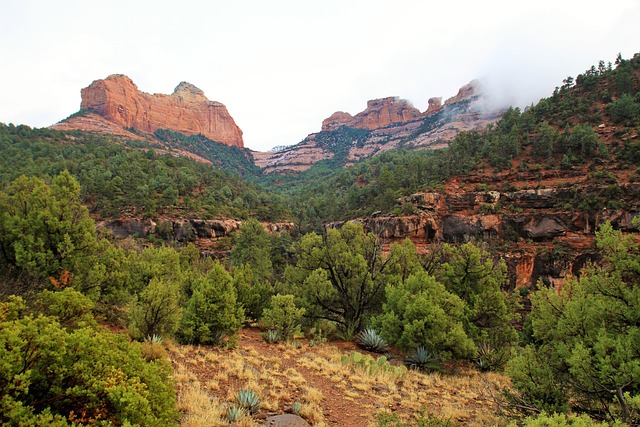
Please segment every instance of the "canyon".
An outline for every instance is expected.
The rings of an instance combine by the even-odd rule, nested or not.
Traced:
[[[503,172],[477,170],[467,175],[455,177],[439,189],[431,189],[398,199],[397,204],[402,214],[376,213],[368,217],[353,219],[378,236],[387,248],[408,238],[423,253],[433,250],[440,244],[474,242],[484,245],[507,261],[510,290],[534,288],[539,280],[549,286],[561,286],[566,276],[578,274],[585,263],[598,260],[594,239],[597,228],[607,221],[622,231],[636,231],[631,219],[640,211],[640,186],[633,177],[634,170],[612,163],[605,166],[602,159],[590,166],[544,170],[538,165],[525,166],[524,159],[532,154],[529,148]],[[502,110],[486,110],[482,85],[473,80],[444,102],[438,97],[430,98],[428,110],[421,112],[407,101],[396,97],[387,97],[368,101],[366,109],[354,115],[339,110],[322,121],[321,131],[311,134],[298,144],[268,153],[251,152],[253,159],[264,173],[297,173],[307,170],[319,161],[332,159],[341,148],[345,166],[394,148],[431,149],[446,147],[460,131],[483,129],[501,118]],[[127,76],[115,75],[95,82],[83,90],[82,110],[90,112],[59,123],[55,128],[87,126],[98,132],[129,138],[149,138],[143,132],[166,128],[189,134],[198,133],[236,147],[243,147],[242,134],[222,104],[208,101],[200,89],[182,82],[171,95],[150,95],[141,93]],[[204,220],[179,218],[151,219],[128,218],[103,221],[98,225],[120,238],[158,236],[179,243],[195,242],[203,253],[219,255],[218,240],[233,234],[243,223],[235,219]],[[593,128],[603,145],[619,144],[616,135],[622,130],[608,122]],[[596,167],[618,177],[611,182],[596,182],[592,175]],[[266,229],[273,232],[295,229],[294,223],[264,224]],[[626,141],[638,140],[637,133],[629,132]],[[339,227],[345,222],[333,222],[326,227]]]
[[[398,147],[413,149],[435,149],[445,147],[461,131],[481,129],[498,120],[503,109],[485,109],[483,88],[479,81],[474,80],[460,88],[457,94],[443,102],[439,96],[428,99],[428,109],[422,113],[408,101],[395,97],[387,97],[368,101],[366,109],[355,115],[339,111],[322,121],[321,132],[310,134],[300,142],[272,152],[247,152],[246,156],[266,173],[297,173],[307,170],[319,161],[334,158],[336,150],[346,149],[348,153],[344,159],[340,159],[339,166],[347,166],[374,155]],[[234,147],[244,148],[242,131],[222,103],[208,100],[203,91],[188,82],[181,82],[171,95],[142,93],[130,78],[121,74],[115,74],[95,81],[81,90],[80,111],[52,126],[55,130],[80,130],[130,140],[142,140],[159,150],[171,149],[178,155],[184,155],[186,151],[174,146],[169,147],[153,135],[158,129],[165,129],[188,135],[202,135],[210,140]],[[357,138],[343,134],[350,129],[363,130]],[[340,147],[327,147],[326,139],[338,139]]]

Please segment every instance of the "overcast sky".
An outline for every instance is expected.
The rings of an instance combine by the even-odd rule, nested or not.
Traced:
[[[452,97],[460,87],[476,77],[484,81],[499,100],[523,106],[547,96],[569,75],[574,76],[601,60],[613,61],[619,52],[627,59],[640,50],[640,0],[563,0],[507,1],[449,0],[445,1],[409,0],[274,0],[176,1],[154,0],[0,0],[0,122],[45,127],[80,109],[80,89],[113,73],[128,74],[142,92],[171,94],[180,81],[188,81],[203,90],[209,99],[224,103],[244,133],[245,146],[263,152],[277,145],[292,145],[302,140],[308,134],[320,130],[322,120],[338,110],[355,114],[366,108],[366,100],[391,96],[406,98],[423,112],[430,97]]]

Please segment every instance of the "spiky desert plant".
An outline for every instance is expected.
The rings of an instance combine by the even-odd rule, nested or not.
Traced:
[[[280,333],[278,330],[272,329],[263,333],[263,338],[266,342],[271,344],[279,342],[282,338]]]
[[[410,368],[427,372],[435,371],[440,369],[438,357],[433,353],[425,347],[421,346],[417,348],[407,356],[405,360],[405,364]]]
[[[508,352],[503,349],[498,349],[488,342],[480,342],[477,347],[475,362],[479,370],[484,371],[489,371],[500,370],[506,362]]]
[[[226,414],[227,419],[230,423],[234,423],[242,418],[246,415],[246,412],[244,408],[240,406],[234,405],[232,405],[227,407]]]
[[[378,353],[382,353],[386,351],[388,347],[388,343],[372,328],[367,328],[357,335],[356,341],[358,345],[369,351]]]
[[[238,402],[248,413],[252,415],[260,408],[261,400],[260,396],[253,390],[248,388],[246,389],[241,389],[236,395],[236,399]]]
[[[146,336],[144,341],[150,344],[158,344],[162,342],[164,340],[163,339],[160,335],[154,334],[152,335],[148,335]]]

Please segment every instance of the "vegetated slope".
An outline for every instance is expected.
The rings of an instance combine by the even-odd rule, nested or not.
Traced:
[[[227,425],[227,407],[235,405],[235,396],[243,387],[253,390],[262,398],[256,419],[285,410],[293,411],[294,405],[299,405],[298,413],[315,426],[338,425],[342,427],[360,427],[375,424],[375,416],[388,409],[403,419],[411,419],[417,411],[423,410],[451,423],[446,425],[482,427],[504,421],[497,414],[489,392],[506,387],[509,381],[503,375],[490,372],[482,373],[467,367],[460,367],[455,375],[443,375],[439,373],[423,373],[417,370],[407,371],[395,360],[385,369],[366,369],[362,366],[351,362],[354,353],[377,360],[381,355],[364,352],[350,342],[320,343],[305,339],[297,341],[298,345],[265,343],[256,328],[245,328],[239,332],[239,344],[236,349],[228,350],[190,346],[169,346],[169,357],[173,362],[180,406],[185,415],[195,425]],[[259,426],[259,422],[245,417],[239,425]]]
[[[0,158],[0,181],[5,185],[21,175],[49,178],[67,168],[81,183],[84,199],[97,218],[147,217],[170,216],[203,218],[230,217],[239,219],[253,217],[263,220],[281,220],[288,216],[280,198],[255,185],[249,184],[234,173],[181,156],[169,155],[166,150],[153,149],[149,144],[135,140],[118,139],[79,131],[64,132],[48,129],[33,129],[23,125],[17,126],[0,124],[0,149],[4,155]],[[229,151],[233,150],[234,160],[241,156],[235,147],[225,147]],[[196,137],[197,143],[201,146],[207,144]],[[174,133],[171,138],[179,138]]]
[[[295,179],[280,177],[273,181],[287,183],[282,189],[293,196],[299,206],[296,210],[302,223],[314,224],[369,215],[377,211],[398,214],[413,213],[415,206],[397,203],[399,198],[427,188],[437,189],[454,176],[459,183],[469,179],[474,183],[493,181],[508,188],[510,184],[522,187],[525,181],[532,187],[540,186],[530,181],[542,176],[555,177],[556,181],[582,176],[585,180],[596,172],[600,174],[615,173],[622,184],[634,178],[633,169],[639,158],[638,148],[639,70],[640,57],[628,60],[618,59],[614,68],[602,62],[574,79],[570,78],[548,98],[525,110],[509,109],[497,124],[482,131],[463,132],[456,137],[448,148],[429,152],[398,151],[392,150],[351,167],[332,173],[309,170]],[[575,207],[594,205],[599,196],[594,196]],[[474,178],[464,178],[469,173]]]
[[[510,109],[496,125],[482,132],[461,133],[448,148],[427,155],[408,152],[390,152],[339,172],[322,182],[312,182],[296,189],[298,220],[306,227],[313,228],[333,220],[357,220],[390,243],[410,238],[421,252],[440,242],[482,242],[507,260],[512,288],[532,289],[540,278],[548,284],[560,285],[567,274],[577,274],[586,263],[598,259],[594,239],[597,228],[608,220],[617,230],[636,231],[631,219],[640,211],[640,176],[637,167],[640,156],[640,55],[628,60],[617,59],[615,68],[602,63],[575,78],[567,78],[551,97],[522,112],[517,109]]]
[[[255,164],[250,150],[242,148],[231,146],[211,140],[201,134],[193,135],[187,135],[167,129],[159,129],[154,132],[154,136],[169,148],[189,152],[209,161],[215,166],[227,171],[235,173],[245,177],[260,174],[260,170]]]

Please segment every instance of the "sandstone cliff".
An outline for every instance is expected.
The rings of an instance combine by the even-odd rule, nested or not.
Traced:
[[[236,147],[243,147],[242,131],[236,124],[224,105],[218,102],[208,100],[202,91],[188,82],[181,82],[171,95],[155,94],[148,94],[140,91],[131,79],[126,76],[115,74],[103,80],[97,80],[81,91],[82,96],[81,109],[96,113],[110,122],[125,128],[134,128],[140,131],[151,133],[158,129],[170,129],[187,135],[201,134],[212,140]],[[77,119],[71,119],[66,123],[56,124],[53,128],[64,129],[75,128],[85,130]]]
[[[322,122],[322,132],[311,134],[298,144],[273,153],[253,153],[256,163],[265,173],[282,172],[300,172],[308,169],[320,160],[333,158],[335,151],[322,143],[328,135],[341,133],[344,128],[362,129],[371,132],[363,139],[346,141],[348,154],[343,164],[348,165],[370,156],[401,146],[417,149],[432,149],[445,147],[461,131],[483,128],[499,119],[503,111],[499,110],[486,111],[480,107],[483,94],[480,84],[475,80],[461,88],[455,96],[442,103],[442,98],[436,97],[429,99],[429,108],[422,113],[407,101],[394,97],[383,98],[369,101],[365,110],[353,116],[345,112],[336,112]]]
[[[635,230],[631,220],[640,210],[640,184],[634,183],[621,186],[622,197],[628,207],[624,209],[605,209],[588,212],[573,211],[569,208],[580,195],[597,194],[607,188],[597,186],[558,188],[542,188],[504,192],[496,191],[428,192],[415,194],[398,201],[403,204],[411,203],[418,213],[403,216],[389,215],[379,215],[354,220],[363,224],[366,230],[375,233],[388,247],[409,237],[420,253],[424,253],[439,243],[463,243],[471,241],[489,245],[494,253],[501,254],[507,261],[511,289],[533,288],[540,278],[547,286],[560,286],[568,274],[576,275],[587,262],[600,259],[594,244],[595,232],[600,225],[609,220],[615,228],[625,231]],[[329,223],[327,227],[340,227],[344,222]]]
[[[407,100],[400,99],[396,97],[389,97],[367,101],[367,109],[353,117],[349,113],[337,112],[322,122],[322,131],[331,131],[343,126],[373,130],[385,127],[395,123],[400,123],[409,121],[422,116],[419,110],[411,105]]]

